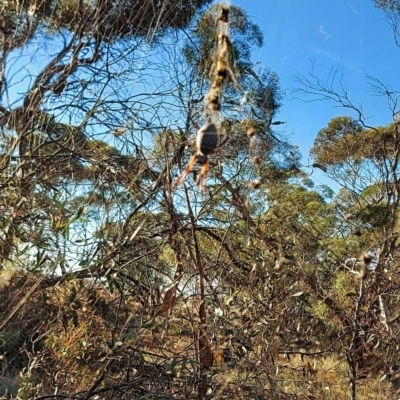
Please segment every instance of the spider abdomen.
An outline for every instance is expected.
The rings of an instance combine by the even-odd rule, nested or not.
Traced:
[[[202,127],[198,133],[198,138],[197,147],[203,155],[207,156],[213,153],[216,149],[218,145],[218,132],[215,124],[211,123]]]

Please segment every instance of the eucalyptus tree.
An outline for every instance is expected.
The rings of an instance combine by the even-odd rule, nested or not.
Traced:
[[[398,91],[378,78],[366,75],[373,93],[387,101],[390,120],[385,126],[370,126],[364,110],[351,99],[341,77],[332,75],[325,81],[312,72],[306,76],[299,76],[299,93],[314,100],[326,101],[344,109],[349,114],[333,118],[317,134],[311,153],[314,168],[321,170],[338,185],[339,190],[332,202],[334,216],[331,228],[319,251],[320,257],[316,264],[319,268],[330,267],[329,280],[308,280],[310,289],[329,310],[330,319],[334,316],[340,321],[335,334],[342,344],[342,356],[346,357],[352,381],[352,397],[356,399],[356,390],[361,379],[370,374],[378,378],[379,371],[384,371],[387,377],[395,377],[398,369],[394,354],[397,344],[396,334],[398,330],[396,313],[398,292],[398,268],[399,154]],[[396,12],[396,2],[379,2],[379,6],[394,16]],[[397,385],[396,378],[392,382]]]
[[[57,384],[72,394],[73,370],[61,377],[57,372],[65,369],[62,346],[79,355],[80,340],[66,344],[56,332],[66,330],[65,339],[75,334],[86,343],[89,336],[98,346],[92,369],[102,369],[102,379],[95,380],[86,372],[81,397],[91,397],[108,378],[113,379],[113,368],[129,375],[123,364],[113,365],[114,359],[127,353],[127,346],[117,347],[128,337],[126,329],[134,321],[141,335],[147,328],[155,335],[169,333],[172,322],[183,331],[198,328],[195,315],[183,313],[173,305],[197,290],[193,278],[201,262],[207,274],[207,295],[220,305],[224,296],[232,294],[253,260],[252,256],[241,254],[243,235],[250,236],[247,227],[256,228],[255,211],[246,201],[252,195],[250,183],[262,173],[290,175],[298,173],[296,149],[272,131],[281,100],[277,75],[267,69],[255,71],[251,61],[251,47],[262,45],[262,35],[243,10],[231,7],[231,41],[229,61],[236,84],[225,87],[222,113],[217,117],[224,147],[212,161],[209,198],[200,200],[190,178],[182,191],[172,192],[172,184],[189,152],[187,146],[195,121],[202,122],[203,99],[211,85],[209,71],[212,61],[215,30],[209,30],[207,21],[215,20],[218,7],[213,7],[189,23],[196,10],[208,2],[97,2],[25,2],[20,8],[10,3],[2,6],[5,23],[2,42],[2,103],[0,109],[3,141],[1,146],[1,260],[3,265],[42,274],[41,287],[55,286],[54,292],[44,292],[44,304],[56,300],[57,284],[63,284],[68,295],[59,308],[43,308],[48,314],[34,314],[33,310],[41,310],[40,301],[34,296],[29,310],[48,341],[44,348],[31,354],[54,367]],[[158,356],[142,365],[133,351],[129,362],[141,369],[148,390],[160,389],[145,369],[152,365],[166,373],[165,358]],[[109,285],[111,302],[97,301],[87,288],[98,278]],[[41,385],[51,391],[53,382],[40,380],[40,365],[29,365],[30,378],[39,385],[31,394],[39,396]],[[132,396],[142,383],[127,383],[122,379],[119,386],[124,396]],[[85,317],[86,312],[110,328],[108,334],[98,324],[95,332]],[[61,325],[50,324],[57,312]],[[235,236],[236,243],[230,244],[225,239]],[[79,331],[80,320],[89,324]],[[128,306],[135,302],[135,316]],[[105,310],[96,308],[101,302]],[[51,346],[52,356],[45,348]],[[41,61],[35,64],[35,54]]]

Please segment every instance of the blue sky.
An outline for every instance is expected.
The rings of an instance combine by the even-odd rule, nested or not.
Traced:
[[[356,116],[347,110],[335,108],[335,104],[326,102],[317,102],[307,103],[297,100],[290,89],[296,86],[295,78],[299,73],[306,74],[314,62],[314,72],[323,81],[332,69],[339,68],[344,72],[344,83],[353,102],[358,105],[362,104],[370,125],[383,125],[392,121],[386,100],[373,94],[366,78],[367,73],[391,85],[395,89],[400,87],[400,48],[396,46],[391,28],[381,10],[374,7],[372,0],[338,0],[332,1],[310,0],[232,0],[232,4],[243,8],[260,27],[264,35],[264,47],[254,50],[254,58],[277,72],[281,80],[281,84],[287,95],[278,118],[287,121],[284,130],[295,144],[299,145],[303,155],[303,164],[308,165],[308,152],[318,131],[325,126],[332,117],[340,115]]]
[[[301,73],[306,75],[313,65],[315,74],[324,81],[332,70],[339,68],[344,74],[344,83],[347,87],[351,100],[358,105],[362,104],[366,115],[370,117],[367,122],[371,125],[383,125],[392,121],[386,100],[373,94],[366,78],[367,73],[396,88],[400,88],[400,48],[396,46],[391,28],[381,10],[374,7],[372,0],[337,0],[333,1],[313,0],[231,0],[232,4],[244,8],[255,23],[259,25],[264,35],[264,47],[254,50],[254,59],[278,73],[282,88],[287,92],[278,119],[288,122],[281,128],[290,138],[293,143],[299,145],[303,156],[303,165],[308,165],[308,153],[318,131],[326,125],[332,117],[340,115],[355,115],[346,110],[335,107],[335,103],[321,102],[304,102],[296,99],[292,91],[296,85],[295,78]],[[20,86],[26,86],[28,77],[36,74],[36,69],[48,55],[50,43],[46,48],[38,49],[33,60],[29,62],[32,50],[23,61],[27,65],[23,70],[26,79]],[[322,175],[314,174],[314,179],[317,175],[323,179]]]

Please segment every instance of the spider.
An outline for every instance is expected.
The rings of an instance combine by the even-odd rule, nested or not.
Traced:
[[[209,165],[208,156],[214,153],[217,148],[218,142],[218,131],[214,123],[209,123],[200,128],[197,123],[195,123],[196,133],[195,144],[194,142],[195,153],[190,160],[186,168],[175,183],[174,188],[180,185],[192,170],[196,162],[202,166],[199,181],[199,185],[201,189],[201,193],[204,195],[206,188],[206,180],[209,169]]]

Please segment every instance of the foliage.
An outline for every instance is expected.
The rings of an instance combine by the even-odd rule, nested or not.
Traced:
[[[45,29],[51,33],[64,30],[76,32],[81,36],[92,37],[96,29],[96,40],[113,41],[119,38],[128,38],[134,36],[153,36],[156,31],[160,33],[169,28],[182,28],[186,26],[199,8],[208,4],[210,0],[170,1],[158,2],[150,0],[144,2],[135,0],[111,2],[107,0],[49,0],[45,1],[30,0],[22,2],[5,1],[0,6],[0,24],[3,40],[3,49],[6,53],[11,49],[23,46],[41,29]]]
[[[231,6],[229,11],[230,15],[229,33],[233,44],[230,56],[232,62],[237,70],[237,74],[240,76],[251,72],[252,65],[251,60],[251,51],[253,46],[261,47],[263,43],[263,36],[259,26],[250,21],[244,10],[235,6]],[[213,52],[216,47],[216,42],[215,38],[216,34],[215,26],[219,11],[219,6],[216,5],[209,8],[205,13],[201,14],[194,27],[194,32],[195,36],[188,41],[184,49],[184,53],[189,63],[196,65],[199,73],[207,76],[210,72],[213,62]]]
[[[275,127],[283,123],[276,120],[283,98],[277,74],[266,67],[254,68],[250,51],[263,43],[261,31],[241,8],[216,5],[202,11],[209,2],[113,2],[30,2],[0,5],[8,25],[2,45],[3,69],[0,110],[0,349],[2,358],[0,388],[26,399],[54,396],[77,399],[192,398],[316,399],[375,398],[393,398],[398,387],[399,287],[398,210],[399,134],[396,120],[386,126],[372,127],[344,93],[311,78],[302,78],[303,92],[336,101],[357,115],[336,117],[318,132],[311,154],[314,164],[342,187],[336,192],[326,186],[316,186],[301,166],[299,150]],[[201,198],[197,187],[198,165],[182,185],[174,190],[174,183],[191,155],[196,122],[205,123],[210,119],[219,127],[220,147],[210,156],[209,191]],[[18,87],[18,57],[30,56],[32,42],[37,44],[39,53],[51,47],[41,63],[30,70],[31,80],[24,88]],[[221,82],[220,110],[207,114],[205,101],[216,80],[213,74],[231,69]],[[217,57],[216,36],[229,33],[226,57]],[[229,14],[229,30],[219,27]],[[227,65],[214,68],[215,60],[227,61]],[[374,87],[391,96],[377,80]]]

